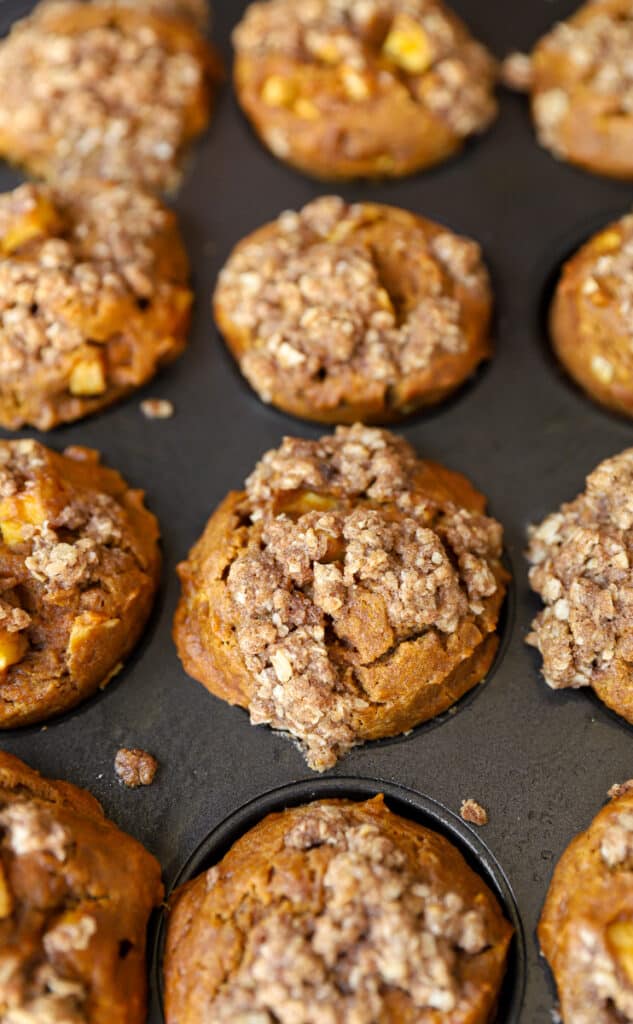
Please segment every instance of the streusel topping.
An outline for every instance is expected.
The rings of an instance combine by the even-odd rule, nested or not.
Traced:
[[[207,80],[208,70],[203,46],[184,21],[170,36],[152,21],[152,14],[125,10],[114,3],[93,5],[67,0],[38,8],[33,15],[17,23],[0,48],[0,134],[15,141],[8,155],[27,164],[46,177],[75,179],[90,176],[142,184],[160,190],[177,186],[183,150],[189,139],[201,129],[208,112]]]
[[[328,69],[333,83],[338,82],[333,98],[346,104],[407,88],[412,99],[446,122],[457,135],[464,136],[484,130],[495,116],[496,104],[491,93],[492,61],[485,49],[459,29],[443,7],[434,0],[268,0],[250,6],[234,34],[234,42],[239,54],[255,58],[284,58],[298,64]],[[310,100],[319,115],[319,97],[311,95]],[[266,100],[267,92],[265,82],[263,95]]]
[[[288,211],[279,217],[275,230],[238,247],[221,273],[216,298],[217,306],[238,330],[257,340],[241,356],[241,368],[257,392],[268,401],[281,380],[300,394],[309,388],[315,400],[355,374],[388,386],[406,376],[427,372],[436,359],[465,354],[469,346],[458,289],[466,289],[474,297],[484,297],[489,283],[478,244],[444,231],[428,232],[413,219],[381,222],[382,240],[375,225],[381,218],[360,204],[350,206],[334,196],[315,200],[298,213]],[[398,296],[387,265],[405,255],[416,281],[416,298]]]
[[[534,114],[541,141],[560,155],[565,155],[564,145],[560,135],[560,125],[570,110],[575,89],[591,95],[595,116],[608,117],[627,115],[633,113],[633,67],[630,57],[633,44],[633,5],[629,11],[598,13],[581,24],[568,21],[559,23],[539,44],[539,59],[563,61],[566,77],[557,87],[537,92],[534,102]]]
[[[356,425],[314,442],[286,438],[280,449],[267,454],[247,482],[247,504],[252,542],[232,563],[226,580],[236,613],[236,639],[246,665],[257,683],[250,705],[251,720],[286,730],[302,739],[310,766],[319,770],[329,767],[355,743],[355,717],[368,703],[356,670],[390,657],[400,645],[432,631],[445,639],[484,612],[486,600],[498,592],[502,534],[500,525],[485,516],[430,499],[415,489],[416,455],[407,443],[385,432]]]
[[[396,843],[376,824],[364,822],[345,808],[324,805],[308,808],[285,835],[285,847],[303,855],[309,873],[312,853],[327,845],[328,862],[321,882],[323,908],[317,917],[300,909],[305,900],[303,885],[287,883],[288,912],[280,913],[277,905],[263,909],[258,922],[248,937],[240,966],[213,1001],[214,1020],[289,1024],[300,1019],[305,1024],[371,1024],[382,1017],[386,991],[397,989],[408,997],[416,1009],[453,1013],[465,1009],[467,995],[460,980],[460,966],[469,958],[482,952],[491,941],[482,908],[466,905],[461,896],[428,880],[422,867],[414,869]]]
[[[539,649],[543,657],[543,673],[548,684],[554,688],[591,686],[598,673],[608,670],[617,660],[630,665],[633,659],[633,448],[603,462],[587,478],[585,491],[530,531],[529,559],[531,585],[544,601],[545,608],[534,620],[528,642]]]

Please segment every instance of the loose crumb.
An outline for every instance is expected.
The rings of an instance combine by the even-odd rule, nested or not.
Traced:
[[[460,817],[465,821],[480,827],[488,824],[488,814],[485,808],[473,799],[467,799],[462,802],[460,810]]]
[[[120,781],[129,788],[134,788],[151,785],[155,777],[158,767],[158,761],[149,753],[140,749],[134,749],[120,748],[117,753],[115,759],[115,772]]]
[[[615,799],[623,796],[633,791],[633,779],[630,779],[622,783],[617,783],[611,786],[611,787],[608,791],[608,795],[610,799]]]
[[[175,408],[172,402],[162,399],[151,398],[142,401],[140,405],[141,411],[147,419],[156,420],[162,420],[172,418],[175,412]]]
[[[509,89],[520,92],[529,92],[533,84],[534,71],[532,61],[530,56],[519,52],[511,53],[502,63],[501,70],[501,76],[503,84]]]

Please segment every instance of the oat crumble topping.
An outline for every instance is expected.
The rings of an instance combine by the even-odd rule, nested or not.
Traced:
[[[617,799],[630,793],[633,792],[633,778],[622,783],[616,783],[612,785],[608,791],[608,795],[610,799]]]
[[[441,505],[414,492],[415,453],[407,443],[381,430],[355,426],[313,442],[287,437],[280,448],[265,455],[247,482],[247,499],[252,535],[258,538],[230,566],[227,582],[236,617],[236,639],[245,664],[257,682],[250,706],[251,720],[291,732],[304,742],[309,765],[320,771],[330,766],[355,743],[355,714],[369,705],[356,671],[392,655],[399,646],[430,631],[447,640],[467,620],[474,621],[484,611],[486,599],[497,593],[502,531],[498,522],[448,503]],[[299,506],[292,510],[299,492]]]
[[[148,786],[153,783],[158,767],[158,761],[150,754],[143,750],[135,748],[120,748],[115,757],[115,772],[120,781],[128,788],[137,788],[143,786]]]
[[[492,94],[493,62],[484,47],[457,28],[444,7],[433,0],[270,0],[251,4],[233,36],[238,55],[256,59],[284,58],[302,66],[327,68],[336,87],[335,97],[344,103],[357,102],[406,88],[411,99],[445,121],[459,137],[484,131],[496,114],[496,105]],[[300,99],[295,108],[298,115],[327,116],[327,108],[319,109],[319,94],[307,100],[311,108],[302,108]],[[410,41],[416,55],[408,47]]]
[[[385,990],[396,988],[408,996],[416,1009],[453,1013],[462,1010],[467,996],[460,983],[460,962],[483,951],[490,942],[483,910],[465,905],[460,895],[428,882],[422,870],[413,872],[400,848],[374,823],[361,823],[344,808],[323,806],[310,808],[285,835],[285,847],[302,852],[309,864],[310,848],[326,844],[332,851],[322,880],[324,907],[316,918],[291,905],[302,893],[289,890],[290,907],[287,912],[263,909],[258,923],[248,937],[241,965],[213,1001],[214,1020],[290,1024],[300,1019],[305,1024],[373,1024],[383,1013]]]
[[[53,179],[91,177],[140,183],[161,191],[178,185],[183,147],[201,129],[208,103],[204,46],[192,35],[188,37],[186,23],[168,38],[157,30],[149,15],[140,20],[113,3],[95,5],[106,8],[104,16],[78,30],[74,20],[83,18],[84,2],[62,1],[38,7],[32,15],[15,24],[7,40],[0,45],[0,90],[4,99],[0,109],[0,133],[8,138],[7,153]]]
[[[585,491],[558,512],[548,516],[540,526],[531,528],[528,559],[531,564],[530,583],[543,600],[545,608],[534,620],[527,642],[538,649],[543,657],[543,673],[548,684],[554,688],[590,686],[598,674],[608,670],[617,660],[628,665],[633,661],[633,582],[631,568],[633,557],[633,448],[602,462],[587,478]]]
[[[325,395],[355,374],[389,385],[406,376],[427,371],[442,356],[461,356],[469,347],[462,307],[455,293],[458,287],[467,289],[475,297],[486,295],[487,277],[478,244],[444,231],[430,237],[413,222],[389,226],[385,220],[385,253],[371,235],[372,223],[362,204],[348,205],[336,197],[323,197],[312,202],[298,213],[288,211],[281,215],[272,234],[243,244],[236,250],[221,273],[216,298],[217,305],[237,329],[248,333],[255,341],[241,356],[241,369],[264,400],[270,400],[280,380],[299,393],[308,387],[314,395]],[[405,252],[412,265],[421,268],[416,277],[419,294],[403,308],[397,296],[391,295],[382,278],[381,261]]]

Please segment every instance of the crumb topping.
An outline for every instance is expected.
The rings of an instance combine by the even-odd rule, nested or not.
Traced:
[[[356,425],[315,442],[286,438],[280,449],[267,453],[246,484],[252,543],[231,564],[226,582],[236,617],[236,639],[246,666],[257,682],[249,709],[253,723],[267,723],[295,734],[305,743],[309,765],[319,770],[329,767],[355,743],[355,716],[369,704],[357,671],[392,656],[399,646],[432,631],[444,640],[484,611],[486,600],[497,592],[502,533],[498,522],[448,503],[441,505],[415,490],[416,455],[409,445],[389,433]]]
[[[583,299],[594,316],[602,309],[608,309],[609,315],[618,314],[617,332],[633,344],[633,329],[630,324],[633,313],[633,215],[627,215],[592,239],[582,251],[584,260],[583,279],[581,286]],[[602,356],[604,362],[603,376],[612,364]]]
[[[153,783],[158,767],[158,761],[150,754],[143,750],[135,748],[120,748],[115,757],[115,772],[120,781],[128,788],[137,788],[141,786],[147,786]]]
[[[141,7],[145,10],[158,14],[174,16],[191,20],[201,28],[206,28],[209,21],[209,5],[208,0],[116,0],[117,6],[122,7],[130,7],[137,10]],[[95,6],[112,6],[112,0],[90,0]],[[68,2],[66,0],[49,0],[50,3]]]
[[[618,867],[630,860],[633,855],[633,813],[623,812],[616,816],[603,833],[600,849],[601,856],[606,865],[611,868]]]
[[[612,785],[608,791],[608,795],[610,799],[617,799],[632,792],[633,792],[633,778],[622,783],[616,783]]]
[[[460,964],[483,951],[490,942],[484,912],[478,907],[466,905],[459,895],[429,882],[422,869],[412,868],[403,852],[376,824],[361,822],[345,808],[311,807],[285,835],[285,847],[303,853],[309,871],[311,849],[325,845],[329,847],[328,862],[322,878],[323,908],[316,917],[301,910],[301,894],[290,891],[288,912],[279,913],[279,908],[263,909],[258,922],[248,937],[241,965],[213,1001],[214,1021],[252,1020],[262,1024],[289,1024],[300,1019],[307,1024],[371,1024],[381,1018],[388,990],[399,989],[419,1011],[428,1010],[450,1013],[463,1009],[467,996],[460,979]]]
[[[0,49],[0,89],[3,99],[0,115],[0,131],[24,146],[24,161],[32,160],[52,178],[93,176],[116,181],[133,181],[160,190],[177,186],[182,149],[196,129],[191,127],[206,109],[206,69],[202,56],[202,44],[188,35],[186,23],[168,38],[150,19],[131,16],[113,4],[101,4],[113,17],[81,22],[83,3],[68,1],[46,5],[16,24]]]
[[[413,219],[389,224],[384,217],[380,225],[362,204],[348,205],[334,196],[315,200],[298,213],[286,212],[278,219],[273,232],[238,247],[221,273],[215,301],[236,328],[257,340],[241,356],[242,371],[265,400],[269,400],[282,379],[285,387],[325,395],[336,383],[360,374],[387,387],[404,376],[425,372],[438,358],[462,355],[469,347],[458,290],[467,289],[473,297],[484,297],[489,287],[478,244],[446,232],[427,231]],[[416,295],[400,299],[385,267],[405,253],[416,274]]]
[[[599,674],[610,670],[619,662],[629,665],[633,660],[633,581],[631,567],[633,559],[633,448],[601,463],[587,479],[585,492],[530,530],[530,542],[527,555],[531,565],[530,584],[543,600],[545,608],[535,619],[527,641],[543,655],[543,673],[548,684],[554,688],[590,686]]]
[[[251,4],[233,36],[238,54],[254,59],[287,60],[302,69],[328,70],[331,87],[327,102],[357,103],[406,89],[411,100],[444,121],[460,137],[485,130],[495,115],[496,106],[493,95],[494,63],[484,47],[474,41],[437,0],[272,0]],[[301,93],[301,75],[288,78],[279,76],[280,88],[272,90],[270,77],[264,84],[263,99],[275,106],[288,100],[291,90]],[[298,116],[327,116],[326,106],[321,110],[319,92],[310,92],[310,98],[291,96]]]

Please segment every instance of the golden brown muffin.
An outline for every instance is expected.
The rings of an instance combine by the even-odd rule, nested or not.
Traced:
[[[191,22],[115,3],[86,4],[79,0],[37,6],[30,16],[16,23],[8,37],[0,45],[0,155],[27,168],[32,174],[55,181],[93,177],[128,182],[160,191],[177,187],[183,155],[194,138],[203,132],[209,120],[212,82],[218,72],[217,61]]]
[[[530,581],[533,590],[541,596],[545,607],[534,620],[527,642],[538,649],[543,657],[543,676],[553,689],[591,687],[605,704],[633,724],[633,448],[601,463],[587,478],[585,491],[531,530],[527,557],[531,564]]]
[[[188,262],[174,215],[153,196],[126,186],[87,181],[62,189],[27,184],[0,196],[0,425],[13,430],[30,423],[43,431],[106,407],[150,380],[160,367],[175,359],[186,346],[192,296],[188,283]]]
[[[633,794],[629,793],[607,804],[586,831],[576,836],[562,856],[556,868],[541,918],[538,933],[541,946],[553,972],[558,988],[563,1024],[626,1024],[633,1021]]]
[[[205,532],[179,570],[183,589],[175,620],[175,640],[186,671],[217,696],[248,709],[253,724],[266,723],[299,739],[311,768],[323,771],[357,743],[401,733],[445,710],[486,676],[498,646],[496,630],[508,578],[501,564],[502,527],[484,515],[485,499],[460,475],[418,458],[410,445],[390,433],[357,425],[314,441],[286,438],[280,448],[266,453],[246,483],[246,490],[229,494],[209,520]]]
[[[249,383],[262,399],[294,415],[323,422],[386,422],[397,420],[422,406],[437,403],[462,384],[491,352],[489,335],[492,301],[490,284],[479,246],[426,219],[393,207],[369,203],[348,205],[338,197],[323,197],[312,202],[298,213],[288,211],[244,240],[237,247],[220,275],[214,302],[217,323]]]
[[[97,801],[87,792],[65,782],[48,781],[13,756],[0,752],[0,1016],[4,1024],[144,1024],[146,1012],[145,950],[147,922],[152,909],[160,903],[163,893],[159,863],[140,844],[109,821]]]
[[[531,93],[532,111],[539,141],[558,158],[580,166],[592,172],[625,179],[633,179],[633,65],[631,61],[633,46],[633,0],[591,0],[579,8],[569,19],[556,25],[536,46],[529,65],[515,55],[509,64],[508,83]],[[513,82],[515,68],[519,79]]]
[[[550,314],[550,331],[554,350],[565,368],[577,383],[596,401],[628,416],[633,416],[633,216],[629,215],[609,226],[591,239],[565,264],[553,301]]]
[[[439,0],[268,0],[251,4],[233,36],[236,50],[235,81],[238,99],[261,139],[276,156],[308,173],[322,178],[397,177],[437,164],[461,149],[467,136],[485,131],[498,112],[494,96],[496,65],[486,49],[473,39],[461,21]]]
[[[130,7],[137,10],[141,9],[162,15],[173,16],[191,21],[202,29],[206,29],[210,20],[210,13],[208,0],[114,0],[118,7]],[[82,0],[86,3],[90,3],[96,6],[112,6],[113,0]],[[66,4],[69,0],[40,0],[40,7],[56,4]]]
[[[446,838],[390,812],[380,796],[363,803],[330,799],[270,815],[238,841],[219,864],[179,890],[172,899],[165,958],[165,1007],[167,1024],[197,1024],[229,1022],[339,1024],[488,1024],[497,1001],[512,931],[491,892]]]
[[[138,641],[151,609],[161,570],[157,520],[143,505],[143,492],[130,489],[117,472],[100,465],[98,453],[84,448],[69,448],[62,456],[33,441],[0,441],[0,729],[41,721],[78,704],[110,681]]]

